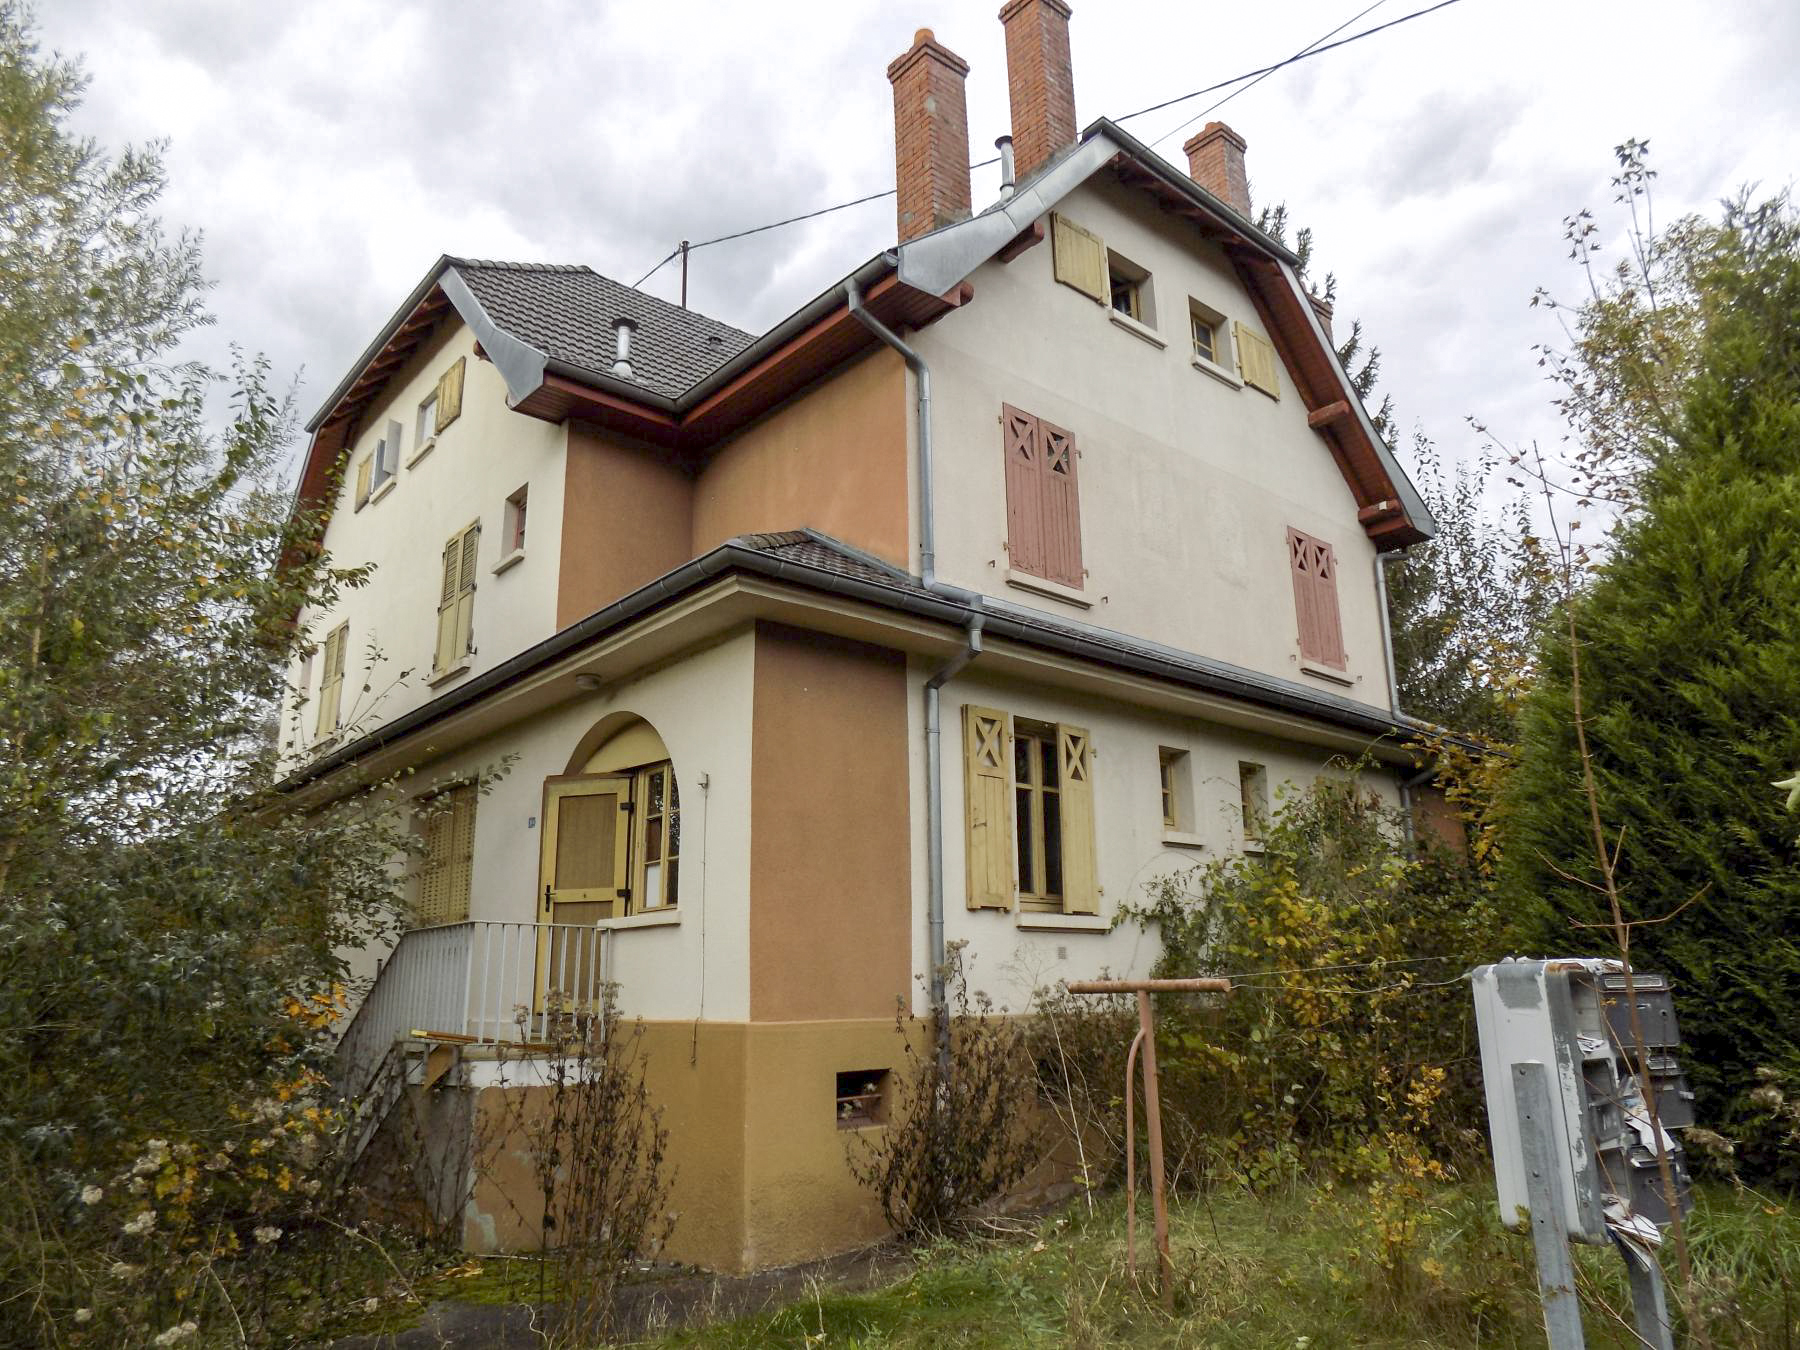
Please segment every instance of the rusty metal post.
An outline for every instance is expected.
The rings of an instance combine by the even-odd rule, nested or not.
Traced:
[[[1141,1025],[1128,1053],[1126,1095],[1128,1266],[1135,1277],[1135,1185],[1134,1162],[1135,1134],[1132,1118],[1132,1061],[1141,1044],[1155,1234],[1158,1253],[1160,1299],[1164,1310],[1173,1313],[1174,1299],[1172,1260],[1169,1246],[1159,1092],[1155,1051],[1154,1014],[1150,999],[1151,992],[1230,992],[1230,981],[1220,978],[1069,981],[1065,986],[1069,992],[1083,994],[1135,993]]]
[[[1160,1296],[1165,1312],[1173,1313],[1174,1294],[1165,1191],[1164,1162],[1154,1030],[1154,1015],[1149,991],[1141,988],[1137,993],[1141,1031],[1144,1041],[1142,1068],[1144,1085],[1146,1122],[1149,1146],[1154,1226],[1158,1256]]]
[[[1128,1272],[1135,1281],[1137,1271],[1135,1257],[1135,1130],[1134,1115],[1135,1079],[1138,1053],[1144,1039],[1144,1031],[1141,1025],[1128,1050],[1124,1089],[1127,1198],[1127,1258]]]

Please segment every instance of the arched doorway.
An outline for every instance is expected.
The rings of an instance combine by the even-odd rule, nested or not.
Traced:
[[[673,908],[679,902],[681,841],[679,793],[670,754],[653,725],[638,716],[618,713],[603,719],[579,741],[565,773],[546,779],[540,872],[541,917],[550,922],[583,924]]]

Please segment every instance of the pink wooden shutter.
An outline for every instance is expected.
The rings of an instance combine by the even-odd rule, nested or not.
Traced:
[[[1009,559],[1012,568],[1044,576],[1045,556],[1045,535],[1042,440],[1038,418],[1003,403],[1002,416]]]
[[[1068,431],[1040,421],[1044,531],[1044,566],[1041,576],[1080,589],[1084,580],[1082,561],[1076,441]]]
[[[1342,670],[1346,667],[1336,585],[1335,556],[1329,544],[1290,528],[1287,533],[1302,659]]]

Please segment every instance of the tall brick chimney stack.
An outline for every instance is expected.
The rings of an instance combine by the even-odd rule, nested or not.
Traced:
[[[1015,142],[1016,174],[1021,180],[1075,140],[1079,130],[1076,117],[1068,27],[1072,8],[1062,0],[1009,0],[998,13],[1005,29],[1012,136]]]
[[[938,42],[929,28],[918,29],[912,47],[889,65],[887,72],[894,94],[898,239],[902,243],[970,215],[972,202],[965,90],[969,64]]]
[[[1252,213],[1245,162],[1246,141],[1225,123],[1208,122],[1203,129],[1184,144],[1183,148],[1189,157],[1190,175],[1196,182],[1247,218]]]

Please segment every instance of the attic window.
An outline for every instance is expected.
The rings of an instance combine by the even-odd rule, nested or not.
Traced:
[[[1154,301],[1149,272],[1115,252],[1109,250],[1107,255],[1110,301],[1112,310],[1147,326],[1155,327]]]

